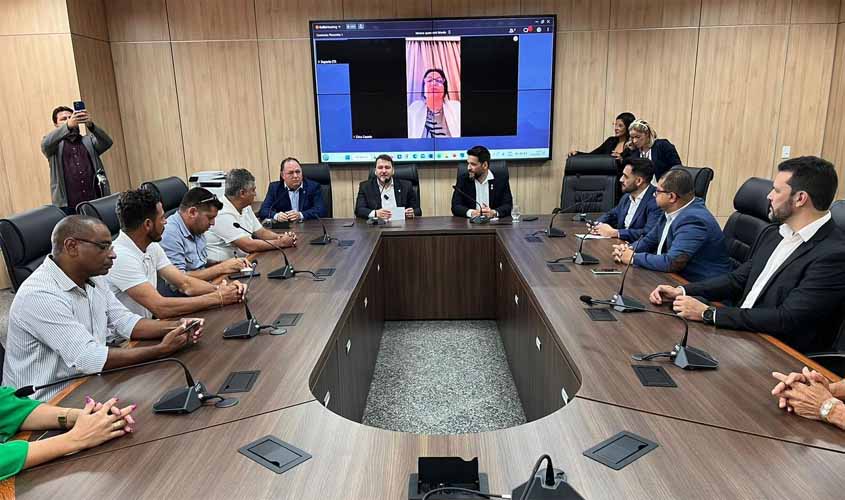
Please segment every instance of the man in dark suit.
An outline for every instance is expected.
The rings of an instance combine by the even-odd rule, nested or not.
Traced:
[[[658,206],[666,213],[661,221],[635,244],[636,252],[627,244],[614,246],[613,257],[618,262],[626,264],[633,260],[633,265],[657,271],[677,273],[689,280],[703,280],[730,272],[731,267],[723,234],[719,225],[702,200],[694,196],[692,176],[684,170],[670,170],[660,180],[654,193]]]
[[[650,301],[656,305],[672,299],[674,309],[681,317],[726,328],[766,333],[777,337],[803,352],[829,350],[845,315],[842,305],[845,300],[845,235],[831,219],[829,208],[836,192],[838,181],[836,171],[831,163],[816,157],[809,156],[786,160],[779,165],[773,188],[768,197],[770,204],[770,219],[777,223],[767,227],[755,242],[750,259],[733,271],[708,280],[679,287],[660,285],[651,294]],[[701,296],[708,300],[732,302],[736,307],[711,307],[692,297]]]
[[[597,219],[597,224],[590,228],[592,233],[629,242],[636,240],[651,231],[663,216],[663,212],[657,204],[654,194],[655,188],[650,183],[653,176],[654,167],[650,159],[643,158],[633,158],[627,160],[620,179],[621,189],[624,194],[617,206]]]
[[[422,215],[419,200],[410,181],[394,178],[393,160],[391,156],[384,154],[377,156],[375,166],[375,177],[359,184],[355,210],[356,217],[364,219],[379,219],[386,220],[391,218],[391,208],[404,207],[405,218],[411,218]]]
[[[456,183],[457,189],[469,196],[471,200],[456,190],[453,193],[451,203],[453,216],[472,218],[480,215],[484,215],[490,218],[510,216],[512,206],[512,196],[509,184],[509,179],[495,179],[493,172],[489,170],[490,152],[483,146],[475,146],[467,151],[467,165],[468,175],[459,174]],[[476,204],[472,200],[480,204],[480,211]]]
[[[281,164],[280,175],[281,181],[271,182],[264,200],[258,214],[259,219],[273,219],[279,222],[300,222],[304,220],[322,218],[326,217],[328,213],[323,201],[322,192],[319,183],[303,178],[301,164],[297,159],[290,157],[283,160]]]

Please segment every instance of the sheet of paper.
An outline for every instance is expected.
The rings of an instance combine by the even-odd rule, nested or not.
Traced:
[[[609,237],[605,236],[598,235],[592,234],[587,235],[583,234],[576,234],[576,237],[579,238],[584,239],[586,236],[586,239],[609,239]]]
[[[390,208],[391,215],[390,220],[391,222],[396,221],[405,221],[405,207],[396,207],[394,208]]]

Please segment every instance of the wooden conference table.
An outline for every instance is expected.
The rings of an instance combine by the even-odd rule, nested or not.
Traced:
[[[666,361],[658,361],[675,380],[677,388],[642,387],[632,368],[631,354],[669,350],[683,334],[682,322],[649,313],[615,314],[617,321],[591,322],[578,296],[610,297],[619,289],[619,276],[595,276],[588,266],[567,265],[569,272],[550,272],[545,260],[574,254],[583,225],[560,215],[555,224],[570,233],[566,238],[530,240],[525,237],[546,227],[549,218],[509,225],[471,225],[465,219],[437,217],[408,220],[404,225],[376,227],[340,220],[326,221],[329,234],[352,245],[311,246],[306,243],[323,231],[312,221],[299,227],[299,246],[286,252],[297,269],[336,268],[334,275],[319,283],[300,273],[294,280],[268,280],[265,275],[283,263],[277,251],[258,255],[260,276],[250,283],[250,307],[260,322],[269,324],[281,313],[302,313],[298,323],[280,337],[263,333],[249,340],[222,340],[222,329],[243,317],[243,308],[235,305],[201,314],[207,320],[203,342],[177,354],[197,379],[214,392],[231,371],[261,370],[251,392],[236,394],[241,403],[231,408],[204,407],[189,415],[153,415],[152,404],[167,390],[185,384],[181,369],[167,364],[90,379],[62,394],[62,405],[80,407],[86,394],[103,401],[114,395],[139,405],[137,432],[97,448],[21,473],[7,489],[21,498],[186,498],[407,499],[408,478],[421,456],[479,457],[480,471],[488,474],[491,492],[507,493],[526,480],[535,459],[547,452],[577,490],[587,498],[791,498],[838,498],[845,487],[845,433],[824,424],[784,414],[769,393],[774,383],[769,372],[799,370],[806,361],[764,336],[691,324],[689,343],[718,357],[721,366],[715,371],[682,371]],[[496,319],[529,424],[507,429],[464,435],[415,435],[360,425],[384,321],[410,319]],[[660,447],[618,472],[581,455],[584,450],[625,429],[658,443]],[[314,457],[279,476],[238,453],[238,448],[269,434],[311,453]],[[648,292],[672,277],[633,267],[625,285],[625,293],[647,304]],[[583,249],[611,267],[611,240],[589,240]]]

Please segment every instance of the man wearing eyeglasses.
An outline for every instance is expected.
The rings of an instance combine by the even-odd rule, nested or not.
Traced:
[[[386,154],[382,154],[377,157],[374,169],[374,177],[360,183],[356,201],[355,213],[358,218],[367,219],[377,219],[388,220],[391,216],[391,208],[404,207],[405,218],[411,218],[422,215],[418,197],[409,181],[394,178],[394,170],[392,157]]]
[[[626,264],[633,260],[633,264],[647,269],[678,274],[690,281],[707,279],[730,272],[731,267],[723,234],[718,223],[700,198],[695,198],[692,176],[684,170],[670,170],[660,178],[654,193],[657,203],[665,215],[655,227],[634,244],[614,245],[613,257],[616,262]]]
[[[202,334],[202,328],[187,332],[185,327],[191,318],[174,321],[149,320],[133,313],[117,300],[110,288],[106,277],[115,259],[110,232],[102,222],[92,217],[68,216],[56,225],[51,236],[52,252],[16,292],[10,311],[2,385],[17,387],[46,384],[60,378],[125,366],[171,355],[186,345],[198,342]],[[106,343],[110,333],[127,340],[161,340],[156,344],[127,348],[109,348]],[[35,392],[33,398],[46,402],[65,387],[60,385]]]
[[[214,225],[218,212],[223,208],[223,204],[216,195],[201,186],[190,189],[184,196],[178,211],[168,217],[160,244],[171,263],[179,270],[194,278],[218,284],[227,276],[239,272],[250,264],[245,258],[232,258],[209,266],[205,233]],[[169,288],[163,290],[160,286],[159,291],[168,292]]]
[[[271,182],[264,200],[257,215],[261,220],[270,219],[280,222],[300,222],[311,219],[325,218],[328,213],[323,201],[322,190],[319,183],[303,178],[302,168],[300,163],[297,159],[290,157],[281,161],[280,181]]]

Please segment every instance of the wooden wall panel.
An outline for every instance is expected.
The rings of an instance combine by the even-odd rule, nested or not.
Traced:
[[[517,0],[431,0],[431,10],[433,16],[451,17],[462,16],[487,16],[510,15],[518,15],[520,12],[520,2]]]
[[[373,19],[396,18],[405,18],[426,17],[431,16],[432,9],[430,0],[343,0],[343,19]]]
[[[119,41],[164,41],[170,38],[165,0],[109,0],[105,2],[109,37],[112,42]]]
[[[439,167],[433,166],[423,166],[418,166],[419,185],[420,205],[422,210],[423,216],[430,216],[435,214],[435,201],[436,197],[435,178],[435,170]]]
[[[433,184],[434,194],[434,206],[433,215],[442,216],[448,216],[452,215],[451,208],[451,200],[453,191],[451,186],[455,184],[458,166],[460,165],[464,172],[466,167],[466,162],[459,164],[447,164],[431,167],[434,171],[434,180]]]
[[[733,212],[732,199],[739,186],[750,176],[771,177],[773,169],[770,160],[776,139],[780,96],[782,91],[788,27],[782,26],[702,28],[700,36],[693,108],[689,165],[712,167],[716,174],[708,198],[708,206],[716,215],[725,216]]]
[[[521,14],[529,15],[557,14],[557,31],[574,30],[607,29],[609,25],[610,11],[610,0],[521,0]]]
[[[0,96],[4,96],[4,106],[0,107],[0,121],[15,126],[7,126],[4,134],[0,135],[0,146],[4,154],[10,202],[13,212],[19,212],[51,202],[48,161],[42,154],[40,148],[41,138],[52,129],[51,112],[59,104],[70,105],[79,95],[70,34],[54,35],[0,37],[0,53],[4,54],[4,61],[10,70],[0,72]]]
[[[332,180],[333,218],[350,218],[354,217],[354,212],[353,208],[357,191],[357,184],[353,186],[351,173],[351,169],[345,168],[336,168],[331,171]]]
[[[296,157],[302,162],[312,163],[318,161],[317,151],[314,97],[311,72],[310,42],[306,40],[275,40],[271,41],[259,41],[259,51],[264,114],[266,126],[268,157],[270,177],[276,179],[281,159],[289,156]]]
[[[105,0],[67,0],[67,9],[70,33],[78,35],[81,35],[103,41],[109,41],[108,26],[106,18]]]
[[[61,33],[69,33],[69,26],[66,0],[3,0],[0,4],[0,35],[56,34]]]
[[[322,20],[341,19],[343,15],[342,0],[255,0],[255,4],[258,38],[309,38],[309,20]]]
[[[822,156],[836,165],[839,178],[839,192],[838,199],[845,197],[845,132],[845,82],[845,24],[839,24],[835,58],[833,65],[832,78],[827,115]]]
[[[218,40],[253,39],[257,37],[255,12],[255,5],[253,0],[203,0],[199,3],[194,0],[166,0],[171,39],[175,41],[180,40]]]
[[[607,104],[604,122],[611,123],[620,112],[629,111],[650,123],[662,138],[667,138],[676,146],[683,162],[687,159],[690,118],[692,104],[696,54],[698,39],[698,29],[610,31],[607,82]]]
[[[840,0],[792,0],[791,21],[792,24],[805,23],[836,23],[839,17],[840,5]]]
[[[116,86],[119,98],[121,116],[123,124],[130,184],[135,187],[148,180],[176,176],[187,179],[172,54],[170,43],[112,43],[112,58],[114,62]]]
[[[790,25],[789,37],[778,128],[778,136],[774,150],[774,165],[781,163],[781,147],[787,145],[791,146],[791,156],[820,155],[822,151],[836,41],[836,25],[832,24]]]
[[[610,29],[638,28],[683,27],[698,26],[701,9],[701,0],[612,0],[610,11]]]
[[[205,42],[173,43],[173,54],[187,174],[202,170],[228,170],[232,168],[247,168],[255,175],[260,198],[266,191],[269,179],[265,131],[265,122],[263,114],[257,41],[229,41],[225,42]]]
[[[110,186],[113,192],[122,191],[130,188],[124,138],[116,88],[114,70],[109,43],[72,34],[73,48],[81,99],[85,101],[87,109],[90,110],[92,120],[113,139],[113,146],[101,157],[109,179]]]
[[[406,18],[429,17],[432,15],[432,9],[431,0],[397,0],[396,11],[396,17],[401,18]]]
[[[9,189],[6,170],[6,164],[2,149],[2,145],[0,143],[0,217],[5,217],[13,213],[13,209],[10,197]],[[2,263],[0,263],[0,276],[5,276],[5,267],[2,267]],[[5,288],[4,286],[0,286],[0,289]]]
[[[783,24],[789,22],[792,0],[755,0],[751,1],[741,0],[702,0],[701,17],[701,26],[749,25],[756,24]]]

